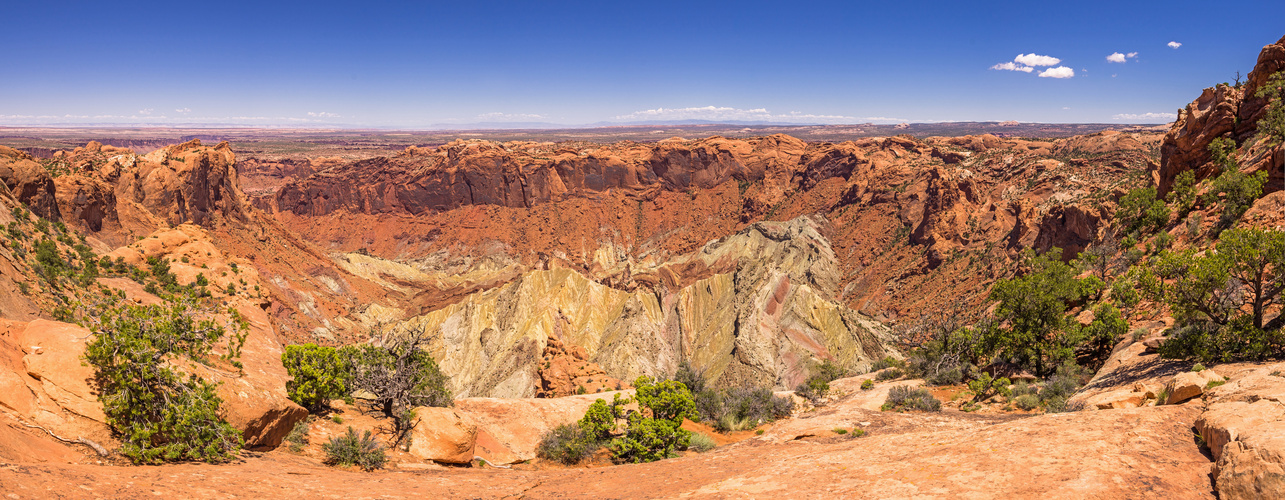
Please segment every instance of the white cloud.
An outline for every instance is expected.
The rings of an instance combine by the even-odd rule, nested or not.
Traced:
[[[181,108],[179,109],[175,109],[175,112],[180,113],[186,113],[191,112],[190,108]]]
[[[136,113],[140,115],[151,115],[154,110],[154,108],[148,108],[137,111]]]
[[[1131,52],[1126,54],[1118,52],[1116,52],[1107,56],[1106,58],[1108,62],[1121,63],[1125,63],[1127,59],[1136,58],[1138,54],[1137,52]]]
[[[535,114],[512,114],[496,112],[477,115],[476,119],[484,121],[500,122],[521,121],[541,120],[547,118],[543,115]]]
[[[1055,78],[1062,79],[1073,77],[1075,74],[1073,69],[1065,66],[1057,66],[1059,67],[1050,68],[1038,74],[1039,77]]]
[[[807,114],[795,111],[782,114],[773,113],[764,108],[746,109],[727,107],[705,106],[703,107],[669,108],[659,108],[639,111],[614,117],[618,121],[668,121],[691,120],[720,121],[751,121],[824,124],[853,123],[898,123],[909,121],[901,118],[885,117],[855,117],[851,116]]]
[[[1015,57],[1014,61],[1020,64],[1028,66],[1054,66],[1062,61],[1058,58],[1030,53],[1032,54],[1020,54]]]
[[[324,112],[307,112],[307,115],[311,117],[322,118],[337,118],[341,116],[334,113]]]
[[[1154,122],[1158,120],[1167,122],[1176,119],[1176,113],[1160,113],[1150,112],[1152,113],[1130,114],[1117,114],[1112,116],[1113,120],[1130,121],[1147,121]]]
[[[1167,44],[1167,46],[1173,49],[1177,49],[1182,46],[1182,43],[1176,42],[1177,41],[1172,41]]]
[[[1035,68],[1028,66],[1022,66],[1017,64],[1013,62],[1005,62],[991,67],[990,69],[995,70],[1021,71],[1028,73],[1032,72]]]
[[[989,68],[995,70],[1020,71],[1020,72],[1031,73],[1039,66],[1052,66],[1062,62],[1059,58],[1031,53],[1032,54],[1020,54],[1014,58],[1014,61],[1001,63],[995,65]]]

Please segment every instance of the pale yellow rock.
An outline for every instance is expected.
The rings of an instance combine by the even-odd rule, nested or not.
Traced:
[[[1205,369],[1200,372],[1185,372],[1175,375],[1166,385],[1167,398],[1163,404],[1179,404],[1200,396],[1211,382],[1225,380],[1212,370]]]

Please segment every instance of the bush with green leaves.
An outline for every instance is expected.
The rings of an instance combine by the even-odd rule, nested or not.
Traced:
[[[610,448],[614,461],[635,463],[655,461],[669,457],[677,450],[685,449],[689,444],[690,432],[681,428],[683,419],[698,419],[691,393],[682,383],[672,380],[656,382],[648,376],[642,376],[635,380],[635,397],[641,411],[629,414],[627,427],[624,436],[612,440]]]
[[[861,390],[871,390],[874,388],[874,384],[872,380],[868,379],[867,379],[862,382],[861,387],[860,385]]]
[[[137,463],[158,463],[164,461],[188,460],[218,463],[234,459],[243,443],[242,435],[219,415],[221,400],[215,393],[216,384],[180,370],[184,363],[203,363],[210,359],[211,347],[226,338],[228,359],[239,356],[240,344],[244,344],[246,324],[237,316],[225,326],[200,316],[208,316],[184,301],[165,305],[111,307],[97,314],[93,337],[86,346],[85,359],[95,371],[94,381],[109,426],[122,443],[121,454]],[[234,335],[226,335],[229,327],[234,329]]]
[[[985,321],[975,327],[961,327],[950,329],[945,328],[936,330],[929,339],[922,343],[910,356],[908,372],[925,380],[927,384],[937,386],[960,384],[975,366],[988,358],[987,349],[983,341],[985,336],[993,327],[990,323]]]
[[[1167,196],[1168,201],[1173,205],[1174,210],[1177,214],[1179,221],[1187,217],[1194,207],[1197,200],[1198,199],[1196,189],[1197,184],[1194,171],[1190,170],[1186,170],[1178,174],[1175,179],[1170,191]]]
[[[833,363],[829,360],[825,360],[814,369],[812,375],[796,387],[795,391],[799,396],[814,402],[820,402],[829,392],[829,382],[847,375],[847,370],[841,366]],[[886,358],[895,361],[895,358]]]
[[[1092,322],[1078,331],[1080,337],[1077,341],[1081,346],[1081,350],[1096,359],[1105,360],[1111,353],[1117,341],[1127,333],[1128,325],[1119,310],[1111,304],[1101,303],[1093,309],[1095,316]]]
[[[713,437],[704,433],[698,432],[692,434],[688,447],[688,449],[703,453],[712,450],[717,447],[717,444]]]
[[[286,385],[287,393],[289,398],[312,412],[321,412],[328,408],[331,399],[344,398],[349,394],[348,385],[352,375],[352,370],[346,358],[340,355],[337,349],[312,343],[286,346],[281,358],[283,364],[291,378]]]
[[[288,445],[288,449],[292,452],[297,453],[301,452],[309,443],[309,432],[311,425],[312,417],[310,416],[298,422],[297,422],[290,432],[285,436],[284,441]]]
[[[1046,376],[1065,361],[1074,358],[1078,337],[1071,334],[1077,325],[1066,312],[1069,305],[1083,300],[1092,287],[1087,287],[1076,277],[1076,269],[1061,260],[1061,249],[1054,248],[1040,256],[1028,251],[1024,258],[1024,265],[1030,270],[1027,274],[1010,279],[998,280],[991,290],[990,299],[1000,301],[996,311],[997,319],[1008,326],[1002,327],[992,325],[983,335],[981,351],[996,352],[1002,357],[1031,370],[1038,376]]]
[[[905,368],[906,363],[891,356],[887,356],[871,364],[870,371],[877,371],[889,368]]]
[[[896,380],[906,375],[900,368],[887,368],[877,373],[876,380],[881,381]]]
[[[571,423],[558,426],[545,433],[537,449],[537,456],[543,459],[555,461],[567,465],[573,465],[581,462],[603,447],[603,442],[595,437],[591,432],[586,431],[580,423]]]
[[[885,411],[895,411],[899,412],[910,411],[928,411],[935,412],[941,410],[941,402],[932,396],[930,392],[922,388],[914,388],[907,386],[895,386],[890,389],[888,397],[881,409]]]
[[[1235,142],[1226,138],[1215,138],[1208,146],[1212,161],[1220,166],[1221,174],[1210,182],[1209,188],[1204,195],[1204,203],[1208,206],[1216,202],[1221,205],[1222,212],[1216,230],[1224,229],[1232,226],[1252,205],[1261,195],[1267,179],[1265,170],[1250,174],[1242,173],[1235,158]]]
[[[1008,397],[1010,394],[1009,386],[1011,383],[1009,379],[1004,377],[994,378],[990,373],[984,372],[979,372],[968,384],[969,390],[974,393],[974,402],[980,402],[997,395]]]
[[[598,399],[587,409],[586,413],[578,423],[583,430],[596,441],[604,441],[609,440],[616,429],[618,420],[625,418],[626,412],[624,407],[631,402],[631,398],[621,398],[619,392],[613,396],[613,401],[609,403],[602,399]]]
[[[1033,394],[1022,394],[1024,395],[1013,397],[1013,405],[1022,410],[1027,411],[1033,410],[1039,406],[1040,400],[1037,395]]]
[[[384,447],[372,435],[369,429],[360,435],[349,425],[346,433],[335,437],[321,446],[326,454],[326,463],[331,465],[346,466],[356,465],[367,471],[383,468],[386,462]]]
[[[1241,360],[1258,360],[1285,355],[1285,341],[1280,330],[1285,324],[1285,314],[1268,321],[1269,313],[1280,311],[1282,294],[1285,289],[1285,232],[1257,229],[1231,229],[1222,233],[1214,251],[1198,254],[1193,250],[1161,253],[1145,271],[1142,289],[1151,299],[1168,303],[1180,325],[1161,348],[1161,355],[1170,358],[1192,359],[1207,363]]]
[[[736,387],[721,389],[710,388],[703,371],[693,369],[690,364],[683,362],[673,378],[690,389],[694,387],[701,389],[691,391],[698,419],[703,422],[709,422],[717,429],[722,432],[754,427],[766,422],[789,416],[793,408],[792,400],[787,397],[778,397],[768,388]],[[819,371],[824,374],[843,373],[833,368],[827,368],[824,363]]]
[[[1267,82],[1256,90],[1255,97],[1267,99],[1269,103],[1267,111],[1256,125],[1258,130],[1258,137],[1266,140],[1269,145],[1279,145],[1285,142],[1285,100],[1281,99],[1285,96],[1285,71],[1278,71],[1270,76]]]
[[[1053,376],[1049,377],[1043,384],[1038,393],[1041,402],[1045,405],[1048,412],[1055,413],[1067,410],[1067,401],[1079,388],[1085,384],[1092,375],[1088,370],[1073,363],[1068,363],[1059,367]]]
[[[799,396],[814,402],[818,402],[824,398],[828,393],[830,388],[828,381],[821,377],[814,376],[807,379],[795,388],[795,393]]]
[[[1122,197],[1115,213],[1116,221],[1123,233],[1132,233],[1136,231],[1146,233],[1152,232],[1167,225],[1170,214],[1170,207],[1162,200],[1157,198],[1155,187],[1144,187],[1132,190]]]

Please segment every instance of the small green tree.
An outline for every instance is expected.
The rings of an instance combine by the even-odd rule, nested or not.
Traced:
[[[1145,187],[1132,190],[1122,197],[1115,213],[1116,222],[1125,234],[1137,231],[1149,232],[1164,227],[1168,222],[1170,211],[1169,207],[1164,201],[1157,198],[1155,188]]]
[[[1267,181],[1266,172],[1260,171],[1248,175],[1241,172],[1235,157],[1235,143],[1229,139],[1218,138],[1210,142],[1209,149],[1213,163],[1220,166],[1221,174],[1211,182],[1204,201],[1206,205],[1220,203],[1222,211],[1218,226],[1219,230],[1232,226],[1252,205],[1262,194],[1263,187]]]
[[[1285,93],[1285,71],[1280,71],[1273,74],[1266,83],[1255,92],[1256,97],[1268,99],[1269,103],[1268,111],[1257,123],[1259,137],[1266,139],[1270,145],[1279,145],[1285,142],[1285,100],[1281,100]]]
[[[985,372],[981,372],[974,375],[974,379],[968,383],[969,390],[974,393],[974,402],[978,402],[983,401],[995,395],[1009,396],[1010,392],[1008,385],[1011,385],[1011,381],[1005,377],[994,378],[990,373]]]
[[[1144,291],[1152,298],[1169,304],[1182,326],[1166,345],[1173,344],[1161,354],[1171,357],[1190,357],[1210,361],[1257,358],[1281,354],[1285,347],[1278,344],[1279,330],[1285,320],[1279,315],[1272,322],[1264,323],[1270,311],[1280,311],[1280,297],[1285,288],[1285,232],[1257,229],[1231,229],[1222,233],[1215,251],[1198,254],[1192,250],[1161,253],[1147,269],[1142,282]]]
[[[198,319],[189,304],[181,303],[147,306],[128,305],[109,309],[98,315],[93,339],[86,345],[85,359],[95,370],[95,382],[108,424],[122,442],[121,454],[138,463],[154,463],[177,460],[224,462],[234,458],[243,443],[241,433],[219,417],[220,398],[215,394],[216,384],[179,371],[174,361],[201,362],[208,359],[211,347],[226,336],[226,328],[209,319]],[[244,324],[233,321],[233,327],[244,330]],[[233,335],[234,339],[244,342],[244,335]]]
[[[1080,301],[1088,290],[1075,275],[1075,269],[1060,260],[1061,250],[1055,248],[1042,255],[1027,254],[1024,259],[1030,272],[1024,276],[998,281],[991,290],[990,299],[1000,301],[995,315],[1006,327],[995,326],[986,335],[985,344],[1005,357],[1033,370],[1037,376],[1046,376],[1064,361],[1073,355],[1073,337],[1065,334],[1070,321],[1066,314],[1067,304]]]
[[[690,391],[680,382],[672,380],[654,382],[650,377],[642,376],[635,380],[636,396],[641,412],[629,414],[625,436],[614,439],[610,446],[613,458],[619,462],[649,462],[669,457],[674,451],[686,448],[690,439],[690,432],[681,428],[682,420],[699,418]]]
[[[310,343],[301,345],[288,345],[282,355],[282,362],[292,379],[287,382],[287,394],[290,399],[313,412],[325,411],[331,399],[347,397],[351,370],[347,359],[339,355],[335,348]]]
[[[1184,219],[1191,211],[1194,207],[1197,199],[1195,173],[1191,170],[1187,170],[1178,174],[1175,179],[1174,183],[1167,197],[1168,201],[1173,205],[1174,210],[1177,214],[1178,220]]]
[[[393,420],[398,435],[402,437],[410,430],[414,419],[413,408],[423,406],[448,407],[454,402],[448,384],[449,380],[440,370],[434,359],[425,349],[429,339],[426,330],[419,329],[403,332],[385,332],[371,343],[342,347],[340,354],[351,367],[351,389],[365,391],[373,395],[373,405],[387,417]]]
[[[611,404],[600,398],[596,400],[587,410],[585,415],[579,422],[580,427],[584,429],[586,433],[596,440],[603,441],[610,439],[617,426],[617,420],[625,417],[624,406],[628,404],[631,400],[627,398],[622,399],[618,393],[616,393]]]
[[[1105,360],[1111,353],[1118,339],[1128,331],[1128,325],[1117,308],[1110,304],[1103,303],[1094,308],[1095,318],[1089,325],[1080,330],[1083,337],[1081,343],[1089,355],[1096,359]]]

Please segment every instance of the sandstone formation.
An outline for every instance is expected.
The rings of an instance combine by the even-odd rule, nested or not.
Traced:
[[[681,360],[689,360],[718,385],[757,385],[794,387],[825,359],[858,370],[889,354],[889,337],[881,325],[826,298],[838,293],[838,274],[828,241],[820,233],[822,219],[802,218],[787,223],[767,222],[756,224],[731,237],[709,243],[703,249],[674,263],[674,267],[705,269],[708,277],[683,286],[667,277],[662,267],[659,280],[674,286],[630,293],[597,283],[570,269],[555,267],[546,271],[532,271],[505,285],[468,296],[464,300],[406,322],[439,334],[431,340],[431,350],[459,396],[532,397],[541,384],[542,356],[551,338],[559,345],[573,344],[612,377],[629,381],[641,375],[663,377],[672,374]]]
[[[1205,389],[1212,383],[1222,383],[1224,379],[1212,370],[1207,369],[1199,372],[1184,372],[1174,376],[1165,386],[1166,399],[1163,404],[1180,404],[1203,394]]]
[[[1269,180],[1264,192],[1279,190],[1285,180],[1285,152],[1280,145],[1272,148],[1255,140],[1258,120],[1267,112],[1267,100],[1254,95],[1274,73],[1285,70],[1285,37],[1274,44],[1265,46],[1260,53],[1256,64],[1241,87],[1222,85],[1205,89],[1201,96],[1181,110],[1178,117],[1165,136],[1161,149],[1162,159],[1158,173],[1158,192],[1163,195],[1168,192],[1178,174],[1188,170],[1195,170],[1197,180],[1216,176],[1218,167],[1210,162],[1209,143],[1221,137],[1232,139],[1239,148],[1247,143],[1252,146],[1243,157],[1249,159],[1241,168],[1246,171],[1267,171]]]
[[[540,441],[546,433],[558,426],[579,421],[591,404],[599,398],[610,402],[617,393],[623,398],[632,397],[632,391],[619,391],[544,399],[465,398],[455,400],[455,409],[464,421],[477,427],[477,454],[496,464],[505,464],[536,459]]]
[[[442,463],[463,464],[471,462],[474,456],[474,449],[477,439],[478,430],[476,425],[467,423],[455,410],[449,408],[427,407],[415,408],[416,418],[411,431],[409,453],[421,459]]]

